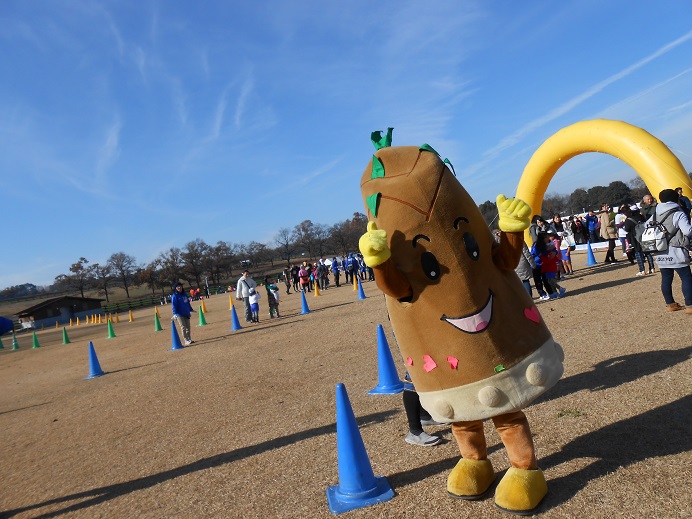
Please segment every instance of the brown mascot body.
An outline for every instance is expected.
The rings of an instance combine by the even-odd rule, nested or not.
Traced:
[[[448,477],[448,492],[463,499],[481,499],[496,477],[488,458],[482,420],[491,417],[506,448],[512,466],[496,488],[495,501],[499,507],[519,514],[533,511],[548,491],[542,472],[538,469],[529,425],[521,409],[555,384],[563,373],[561,348],[552,338],[531,298],[514,272],[523,248],[523,230],[528,227],[531,208],[520,200],[498,197],[500,244],[496,242],[475,203],[432,147],[390,147],[391,129],[384,140],[377,131],[372,135],[377,151],[362,177],[361,189],[370,222],[359,244],[366,263],[374,269],[377,286],[386,294],[386,302],[399,347],[424,408],[437,420],[451,423],[462,457]]]

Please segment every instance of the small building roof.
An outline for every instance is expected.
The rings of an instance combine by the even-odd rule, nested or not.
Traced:
[[[86,302],[86,301],[102,303],[103,299],[95,298],[85,298],[73,296],[62,296],[60,297],[52,298],[17,312],[18,317],[22,317],[29,316],[38,310],[47,307],[53,306],[57,303],[64,300],[69,300]]]

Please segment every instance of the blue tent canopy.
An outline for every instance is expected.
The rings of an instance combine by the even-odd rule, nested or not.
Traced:
[[[0,335],[3,335],[10,332],[14,330],[14,324],[12,320],[4,317],[0,317]]]

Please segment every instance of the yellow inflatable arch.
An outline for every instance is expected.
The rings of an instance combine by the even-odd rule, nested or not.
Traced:
[[[688,196],[692,191],[692,183],[679,159],[659,140],[641,128],[619,121],[600,119],[589,121],[582,121],[564,128],[545,141],[536,151],[526,166],[519,183],[516,196],[530,205],[534,214],[540,214],[542,207],[542,201],[549,183],[559,168],[568,160],[577,155],[588,152],[599,152],[611,155],[622,160],[634,169],[646,184],[650,192],[656,197],[662,189],[682,187]],[[527,243],[531,243],[527,229],[526,234]]]

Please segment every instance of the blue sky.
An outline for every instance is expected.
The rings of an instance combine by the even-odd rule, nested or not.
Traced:
[[[101,264],[114,252],[124,251],[145,264],[167,249],[200,237],[208,243],[261,241],[272,245],[277,230],[306,220],[331,225],[363,210],[358,183],[373,150],[369,132],[394,126],[394,145],[428,143],[453,163],[460,180],[479,204],[500,192],[513,195],[524,167],[540,144],[563,127],[581,120],[601,118],[619,119],[644,128],[668,145],[688,169],[692,169],[692,4],[689,0],[653,2],[635,1],[475,1],[321,2],[300,0],[255,2],[4,0],[0,3],[0,174],[5,239],[0,256],[0,288],[20,283],[49,284],[81,256]],[[547,192],[569,193],[575,188],[632,179],[637,174],[619,160],[597,153],[572,158],[556,175]]]

